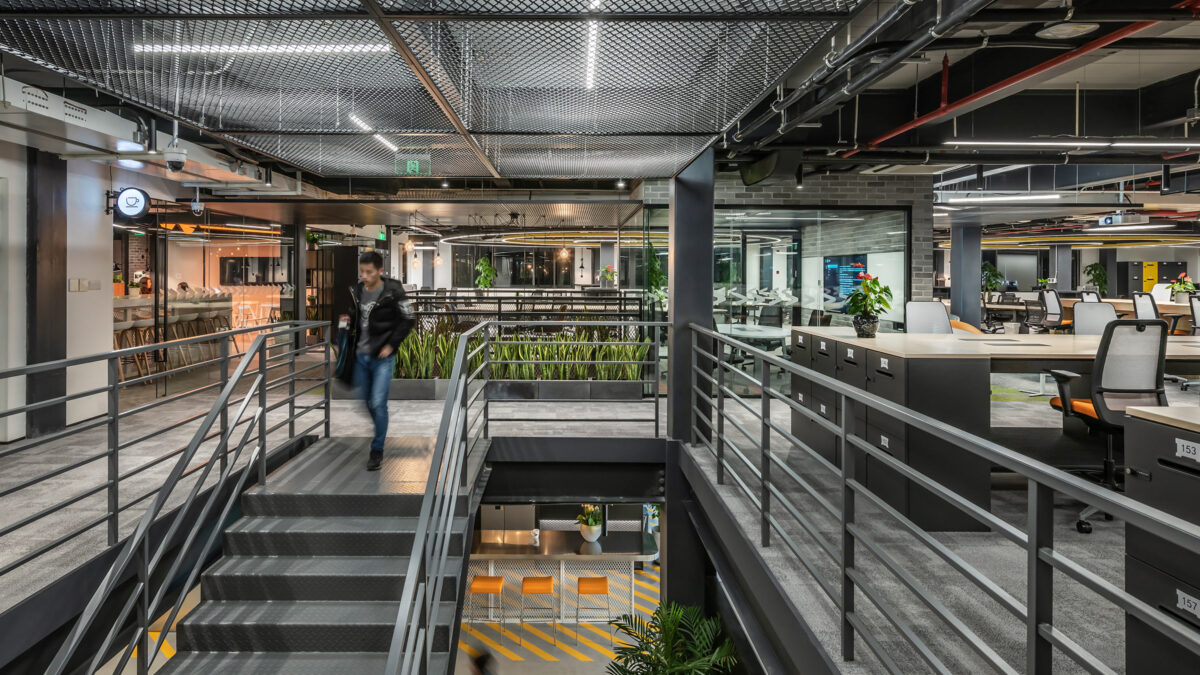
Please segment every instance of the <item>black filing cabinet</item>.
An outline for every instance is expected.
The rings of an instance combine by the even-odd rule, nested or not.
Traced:
[[[1200,523],[1200,434],[1176,427],[1130,416],[1126,424],[1125,461],[1135,473],[1126,479],[1126,496],[1194,523]],[[1176,544],[1131,525],[1126,525],[1126,590],[1137,598],[1163,611],[1200,632],[1200,557]],[[1200,657],[1156,631],[1137,618],[1126,615],[1126,670],[1128,674],[1200,673]]]

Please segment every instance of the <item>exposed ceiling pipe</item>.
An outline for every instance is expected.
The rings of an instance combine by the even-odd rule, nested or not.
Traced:
[[[1195,164],[1192,160],[1175,159],[1169,160],[1157,155],[1087,154],[1011,154],[939,153],[931,148],[927,151],[914,152],[874,151],[853,156],[807,154],[800,159],[807,165],[835,165],[856,164],[860,165],[883,164],[917,165],[960,164],[1008,165],[1019,164],[1056,166],[1071,165],[1137,165],[1160,166],[1165,163],[1179,166]]]
[[[1122,23],[1140,21],[1194,21],[1197,17],[1196,10],[1186,11],[1188,5],[1177,5],[1172,9],[1092,10],[1069,7],[1046,9],[989,9],[981,11],[971,19],[971,23],[1045,23],[1065,21],[1096,23]]]
[[[877,21],[838,52],[826,55],[822,66],[815,71],[798,87],[789,94],[771,105],[771,109],[740,128],[734,138],[738,141],[767,122],[789,106],[793,104],[823,81],[837,74],[850,65],[860,51],[908,12],[919,0],[899,0]]]
[[[754,147],[761,148],[799,125],[824,116],[830,113],[878,80],[891,72],[905,60],[958,27],[983,8],[991,4],[995,0],[966,0],[949,14],[936,21],[927,31],[882,61],[862,72],[849,83],[834,92],[826,99],[790,119],[776,131],[756,143]]]
[[[1105,47],[1122,39],[1157,25],[1158,21],[1140,21],[1120,28],[1087,43],[1077,48],[993,84],[948,105],[944,105],[935,110],[920,116],[893,129],[871,140],[865,147],[870,150],[876,148],[883,142],[951,114],[967,106],[978,102],[1055,68]],[[1198,0],[1186,0],[1176,4],[1176,8],[1193,6]],[[842,154],[846,158],[858,153],[858,148]]]

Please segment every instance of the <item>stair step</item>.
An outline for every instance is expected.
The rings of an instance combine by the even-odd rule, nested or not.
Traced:
[[[343,556],[288,557],[265,556],[230,556],[221,559],[203,574],[202,590],[204,599],[217,601],[288,600],[317,601],[326,600],[399,601],[409,563],[409,557]],[[441,599],[451,601],[456,598],[457,579],[462,559],[450,557]]]
[[[390,646],[399,609],[399,602],[328,601],[324,602],[244,602],[223,601],[202,603],[178,625],[178,634],[181,651],[215,652],[386,652]],[[434,624],[435,651],[447,651],[456,606],[454,602],[441,602],[438,609],[439,621]]]
[[[283,517],[324,516],[345,516],[350,517],[373,516],[406,516],[415,517],[419,515],[424,494],[347,494],[291,493],[255,488],[245,493],[242,498],[243,509],[246,516],[279,516]],[[456,505],[457,515],[466,516],[468,499],[461,497]]]
[[[159,672],[163,675],[229,673],[264,675],[344,675],[348,673],[383,673],[386,665],[387,655],[383,653],[342,652],[338,653],[282,653],[260,652],[251,653],[207,652],[181,652],[167,661]]]
[[[405,556],[411,552],[418,518],[406,517],[261,517],[243,518],[225,530],[224,537],[226,555],[241,556]],[[466,524],[466,518],[456,518],[450,541],[450,555],[459,556],[463,553],[463,534]]]

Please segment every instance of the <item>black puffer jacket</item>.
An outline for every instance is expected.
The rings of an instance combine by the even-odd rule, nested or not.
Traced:
[[[415,323],[413,311],[402,284],[395,279],[383,277],[384,289],[368,317],[369,353],[373,356],[377,356],[384,345],[390,345],[394,351],[411,331]],[[350,289],[353,301],[351,307],[351,319],[348,327],[349,335],[346,345],[347,351],[356,352],[359,336],[359,324],[360,300],[364,285],[360,282]],[[353,365],[342,373],[343,379],[350,380]]]

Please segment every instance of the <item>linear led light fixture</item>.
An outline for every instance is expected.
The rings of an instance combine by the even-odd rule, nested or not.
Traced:
[[[1014,147],[1063,147],[1067,148],[1088,147],[1099,148],[1111,146],[1111,142],[1100,141],[1090,141],[1066,139],[1062,140],[999,140],[989,141],[956,139],[944,141],[943,145],[952,146]]]
[[[362,119],[351,113],[348,117],[352,123],[353,123],[364,131],[370,132],[374,131],[373,127],[364,122]],[[393,153],[398,152],[398,147],[394,144],[378,133],[374,133],[373,137],[382,144],[391,150]]]
[[[587,44],[585,74],[585,88],[589,90],[594,89],[595,83],[595,71],[598,42],[599,21],[592,20],[588,22],[587,32]],[[599,8],[602,0],[591,0],[589,3],[589,10],[594,10]]]
[[[300,45],[279,44],[261,45],[204,45],[134,44],[133,53],[194,54],[327,54],[350,53],[377,53],[390,51],[391,47],[386,44],[322,44]]]
[[[938,209],[946,211],[955,211],[962,210],[961,208],[953,207],[941,204],[934,204],[933,207],[934,209]]]
[[[949,198],[947,201],[954,204],[969,204],[999,202],[1033,201],[1040,200],[1056,200],[1061,198],[1062,194],[1052,193],[1051,194],[1033,195],[1007,195],[975,197],[967,197]]]
[[[1148,224],[1127,225],[1115,226],[1100,226],[1083,230],[1089,234],[1103,234],[1108,232],[1121,231],[1128,231],[1158,229],[1174,228],[1176,224],[1170,223],[1161,223],[1157,224],[1152,223]]]
[[[1113,147],[1148,148],[1179,148],[1183,149],[1196,147],[1200,147],[1200,141],[1184,142],[1156,141],[1123,141],[1111,143]]]

